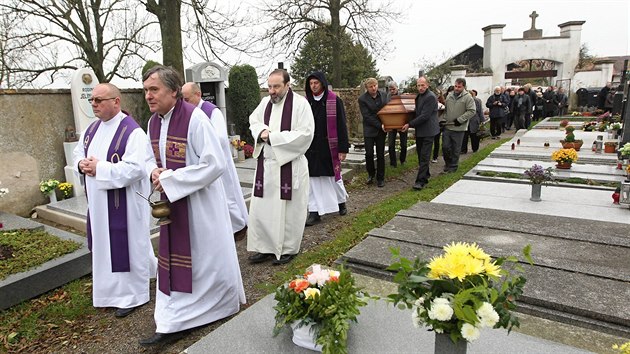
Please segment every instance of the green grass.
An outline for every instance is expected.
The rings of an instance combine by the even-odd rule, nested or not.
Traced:
[[[12,274],[23,272],[68,253],[75,251],[80,247],[79,243],[69,240],[63,240],[44,231],[40,230],[32,230],[20,229],[20,230],[0,232],[0,246],[7,247],[12,249],[12,257],[0,261],[0,280]]]
[[[3,349],[18,352],[24,348],[28,348],[28,342],[50,332],[53,329],[65,326],[80,317],[97,313],[92,306],[91,287],[90,276],[74,281],[35,299],[24,302],[9,309],[0,312],[0,341],[4,343],[4,347],[0,346],[0,353]]]
[[[346,226],[340,229],[333,235],[333,239],[322,244],[315,249],[299,254],[286,270],[275,274],[271,284],[258,284],[271,292],[279,285],[291,279],[297,274],[302,274],[307,267],[314,263],[323,264],[331,264],[338,258],[362,240],[370,230],[380,227],[393,218],[398,211],[407,209],[420,201],[428,201],[432,200],[457,181],[467,172],[508,139],[504,139],[495,142],[478,151],[465,160],[461,160],[457,172],[432,177],[429,184],[419,192],[411,189],[400,192],[380,203],[374,204],[363,210],[353,217]],[[409,154],[404,167],[393,168],[387,167],[386,173],[387,179],[397,178],[406,171],[418,169],[417,154]],[[350,190],[363,184],[367,175],[363,173],[347,188]]]

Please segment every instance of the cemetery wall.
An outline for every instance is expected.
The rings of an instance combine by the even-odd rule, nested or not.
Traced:
[[[590,70],[588,71],[580,71],[575,73],[573,80],[571,84],[571,89],[574,93],[578,88],[600,87],[603,87],[602,80],[602,75],[601,70]]]
[[[74,126],[74,122],[70,90],[66,89],[50,90],[0,90],[0,171],[1,188],[9,188],[9,194],[0,200],[0,210],[25,216],[34,206],[49,202],[39,191],[39,181],[52,178],[63,182],[65,161],[63,145],[66,126]],[[122,90],[123,100],[123,109],[139,118],[144,100],[142,90],[134,89],[132,90]]]

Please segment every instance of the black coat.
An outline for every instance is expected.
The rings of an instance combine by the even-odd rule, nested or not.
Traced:
[[[389,96],[378,91],[376,98],[372,98],[367,91],[362,95],[358,99],[360,109],[363,119],[363,135],[366,137],[377,137],[382,130],[382,124],[377,115],[378,111],[389,101]]]
[[[309,169],[309,176],[315,177],[324,176],[334,176],[332,160],[328,139],[326,104],[329,92],[327,88],[327,82],[323,73],[317,72],[309,76],[306,81],[306,96],[312,110],[315,122],[314,137],[310,146],[304,155],[307,157]],[[345,111],[343,102],[337,95],[336,102],[336,121],[338,141],[338,152],[343,153],[348,153],[349,149],[349,143]],[[315,78],[322,82],[324,89],[324,96],[318,101],[314,99],[309,84],[310,78]]]
[[[427,89],[424,94],[418,94],[415,99],[415,117],[409,122],[409,126],[415,128],[415,137],[433,137],[439,133],[438,110],[438,103],[436,95],[431,91]]]

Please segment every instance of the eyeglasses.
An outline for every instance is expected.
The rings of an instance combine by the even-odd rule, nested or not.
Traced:
[[[94,103],[99,104],[106,100],[112,100],[117,98],[115,97],[111,98],[90,98],[87,100],[91,105],[94,101]]]

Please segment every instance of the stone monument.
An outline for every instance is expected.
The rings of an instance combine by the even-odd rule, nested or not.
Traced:
[[[226,105],[225,82],[228,76],[228,72],[226,68],[213,62],[201,62],[185,70],[185,76],[186,82],[194,82],[200,84],[202,99],[216,105],[221,111],[226,121],[226,127],[230,127],[227,123]],[[232,135],[228,128],[228,137],[231,141],[240,139],[240,136]],[[231,146],[232,156],[236,159],[237,152],[233,145]]]
[[[74,116],[75,130],[76,134],[81,134],[96,118],[93,112],[91,105],[88,101],[92,96],[92,92],[95,86],[99,83],[94,73],[91,69],[84,68],[76,71],[73,76],[71,83],[71,94]],[[75,196],[85,195],[81,177],[72,165],[73,161],[72,153],[76,145],[82,141],[80,136],[78,141],[74,141],[64,142],[64,150],[66,161],[66,165],[64,169],[66,181],[74,185],[73,191]]]
[[[529,39],[542,38],[542,29],[536,29],[535,24],[536,19],[539,15],[534,10],[529,16],[532,20],[532,24],[530,29],[523,32],[523,38],[525,39]]]

